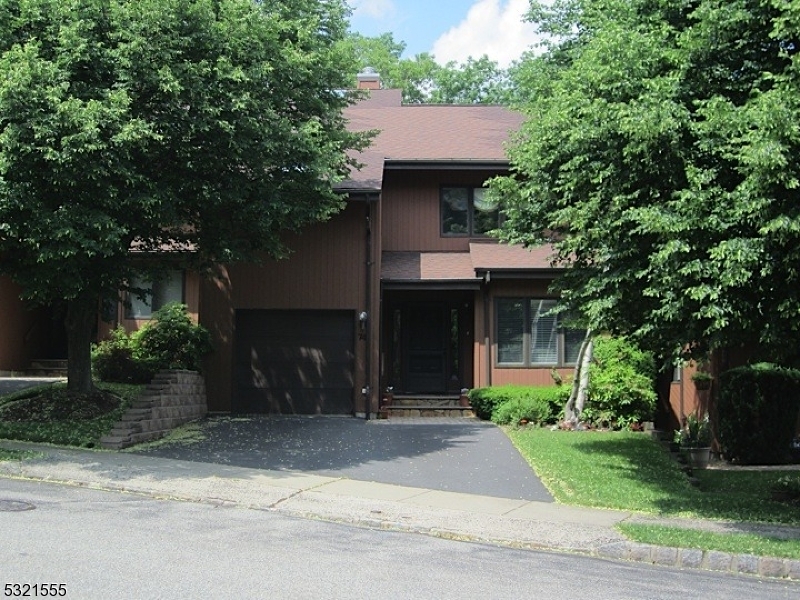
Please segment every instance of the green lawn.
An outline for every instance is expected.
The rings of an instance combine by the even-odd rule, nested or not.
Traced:
[[[97,383],[98,389],[119,397],[119,406],[113,410],[101,415],[88,418],[81,416],[81,410],[91,410],[92,399],[66,399],[64,383],[31,388],[0,397],[0,439],[11,439],[91,448],[99,445],[100,438],[108,432],[134,398],[138,396],[143,386],[137,385]],[[4,411],[17,409],[22,402],[26,407],[34,417],[30,420],[12,420],[3,418]],[[72,416],[64,418],[58,415],[68,414],[73,407]],[[0,461],[5,456],[0,453]]]
[[[678,464],[655,440],[644,434],[624,432],[568,432],[534,428],[507,429],[509,436],[559,502],[584,506],[628,510],[659,515],[753,522],[766,522],[800,525],[800,508],[771,499],[771,489],[785,471],[748,471],[710,470],[694,471],[700,486],[692,486]]]
[[[800,539],[785,539],[764,535],[740,533],[719,533],[657,525],[631,524],[622,523],[617,527],[625,536],[635,541],[656,545],[719,551],[740,554],[749,554],[759,556],[768,556],[800,560]]]
[[[0,461],[11,460],[20,460],[31,457],[35,456],[35,453],[26,451],[22,451],[7,449],[0,447]]]

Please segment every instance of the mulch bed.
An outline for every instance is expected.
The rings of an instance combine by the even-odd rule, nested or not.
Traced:
[[[65,390],[55,390],[41,395],[12,401],[0,407],[0,419],[11,422],[17,421],[38,422],[83,420],[96,418],[115,410],[120,404],[120,398],[111,393],[100,391],[90,394],[70,394]]]

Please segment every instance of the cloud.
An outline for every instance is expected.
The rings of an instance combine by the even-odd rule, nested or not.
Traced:
[[[351,0],[350,5],[352,7],[354,16],[364,16],[378,19],[387,17],[395,13],[396,9],[393,0]]]
[[[523,16],[530,7],[529,0],[477,0],[470,9],[465,19],[439,37],[434,43],[432,51],[437,61],[442,65],[452,60],[463,64],[469,57],[478,58],[485,54],[505,68],[514,60],[519,59],[523,52],[540,40],[536,34],[534,25],[523,21]]]

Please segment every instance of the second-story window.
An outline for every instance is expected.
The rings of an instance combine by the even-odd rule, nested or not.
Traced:
[[[442,235],[449,236],[482,236],[499,227],[500,219],[500,213],[498,203],[489,201],[484,188],[462,187],[443,187],[440,194]]]

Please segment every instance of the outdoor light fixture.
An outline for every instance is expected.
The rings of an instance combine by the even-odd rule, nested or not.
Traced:
[[[365,311],[361,311],[358,316],[359,328],[359,339],[366,339],[366,326],[368,318],[368,313]]]

